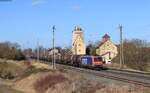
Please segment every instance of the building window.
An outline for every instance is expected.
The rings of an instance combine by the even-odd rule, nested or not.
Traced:
[[[81,44],[77,45],[80,46],[81,46]]]

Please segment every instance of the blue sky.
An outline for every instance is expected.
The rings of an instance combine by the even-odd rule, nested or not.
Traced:
[[[24,48],[31,47],[33,48],[36,47],[38,39],[40,44],[47,48],[52,46],[51,37],[52,39],[52,33],[51,29],[52,25],[56,25],[56,45],[64,47],[71,45],[72,34],[72,30],[73,30],[75,26],[79,26],[83,28],[85,32],[85,41],[86,43],[90,40],[94,41],[101,40],[101,37],[107,32],[111,37],[111,41],[116,44],[119,43],[119,31],[117,28],[119,24],[122,24],[124,28],[123,27],[124,38],[128,39],[137,38],[145,40],[150,41],[150,12],[150,0],[14,0],[5,2],[0,0],[0,42],[7,41],[16,42],[23,46]]]

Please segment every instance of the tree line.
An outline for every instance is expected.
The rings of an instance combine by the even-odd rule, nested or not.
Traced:
[[[134,39],[130,40],[124,40],[123,44],[124,48],[123,50],[124,58],[124,65],[130,68],[131,68],[144,71],[150,71],[150,43],[144,40],[137,39]],[[10,59],[17,60],[23,60],[29,57],[30,58],[37,58],[38,50],[39,52],[39,57],[42,59],[51,59],[49,53],[50,49],[47,49],[42,46],[40,46],[37,48],[36,48],[33,50],[30,48],[22,50],[21,49],[20,45],[16,43],[5,42],[1,42],[3,43],[0,43],[0,58]],[[87,44],[86,54],[89,55],[96,55],[96,50],[99,46],[101,43],[101,41],[95,41],[97,42],[89,41],[88,46]],[[69,57],[68,55],[72,54],[71,53],[71,47],[66,48],[58,47],[57,47],[61,56],[61,57],[65,58],[65,56]],[[119,49],[120,45],[119,44],[115,46],[119,47],[118,48],[118,53],[117,57],[115,57],[112,61],[112,63],[118,63],[118,65],[120,61],[119,59],[120,53]]]
[[[25,56],[21,50],[21,48],[19,44],[15,43],[6,42],[2,42],[1,44],[0,42],[0,58],[6,59],[19,60],[24,60],[25,58]]]
[[[124,48],[123,49],[124,61],[124,65],[131,68],[143,71],[150,71],[150,43],[144,40],[137,39],[133,39],[131,40],[124,40],[123,44]],[[118,55],[113,61],[114,62],[119,63],[119,59],[120,53],[119,49],[120,45],[118,45],[118,50],[119,54]]]

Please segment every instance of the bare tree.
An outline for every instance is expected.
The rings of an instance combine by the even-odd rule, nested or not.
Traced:
[[[149,63],[150,65],[150,51],[149,42],[148,42],[144,40],[137,39],[133,39],[131,40],[125,40],[123,44],[124,44],[124,51],[123,51],[125,59],[124,57],[124,61],[126,62],[124,62],[126,66],[130,67],[131,68],[140,70],[144,71],[147,70],[148,66]],[[120,54],[120,51],[119,54],[114,60],[115,62],[119,62],[119,58],[118,58]]]

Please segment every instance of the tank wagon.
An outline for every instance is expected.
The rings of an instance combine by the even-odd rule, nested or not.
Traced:
[[[67,64],[79,67],[94,67],[92,68],[97,67],[102,67],[104,63],[104,62],[101,56],[87,56],[79,55],[76,55],[72,56],[67,56],[67,58],[62,60],[62,62],[61,60],[62,64]]]

